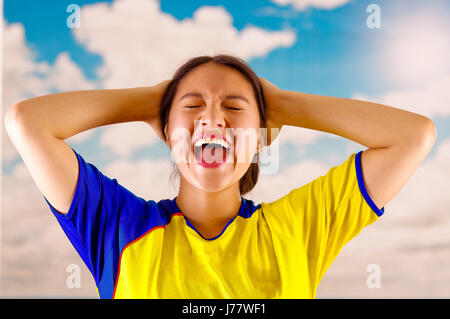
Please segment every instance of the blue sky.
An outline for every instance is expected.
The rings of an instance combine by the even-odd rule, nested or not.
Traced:
[[[372,97],[380,96],[390,91],[415,89],[425,85],[431,78],[417,77],[412,81],[392,77],[388,53],[390,41],[401,33],[398,25],[420,24],[422,17],[435,16],[450,21],[450,3],[446,1],[411,1],[407,0],[385,1],[350,1],[344,5],[331,9],[325,9],[310,7],[304,10],[297,10],[292,6],[279,6],[274,2],[266,0],[246,1],[185,1],[165,0],[160,2],[161,10],[179,20],[190,18],[197,9],[203,6],[221,6],[232,16],[234,28],[241,30],[250,24],[266,30],[292,30],[296,35],[296,41],[292,46],[276,48],[263,57],[252,58],[248,62],[258,75],[265,77],[283,89],[300,91],[317,94],[346,97],[362,94]],[[24,25],[27,44],[36,53],[35,61],[44,61],[52,65],[59,54],[64,51],[68,52],[71,58],[83,72],[86,78],[93,81],[97,80],[96,69],[104,63],[100,54],[87,50],[85,46],[75,40],[71,29],[65,27],[67,15],[66,7],[74,1],[56,1],[6,0],[4,6],[4,16],[8,23],[18,22]],[[382,28],[378,29],[369,29],[366,25],[367,14],[366,9],[370,3],[377,3],[381,9]],[[309,145],[307,154],[314,158],[325,160],[330,149],[329,142],[320,138],[315,145]],[[450,121],[448,116],[429,115],[439,124],[437,144],[450,135]],[[84,0],[75,2],[82,7],[99,1]],[[20,160],[16,159],[3,165],[10,168]],[[92,140],[83,147],[92,146]],[[108,158],[109,154],[105,151],[103,158]],[[417,60],[418,65],[428,62]],[[335,144],[337,151],[342,147]],[[342,143],[333,139],[333,143]],[[298,160],[295,156],[290,160]],[[268,8],[273,10],[268,14]],[[322,148],[319,143],[325,144]]]
[[[299,90],[311,93],[349,97],[356,92],[364,92],[368,94],[381,93],[395,86],[402,87],[402,83],[393,83],[387,80],[386,71],[383,67],[383,50],[386,43],[382,41],[396,31],[389,24],[397,19],[406,19],[409,12],[427,9],[440,14],[446,14],[450,20],[450,3],[446,1],[413,1],[407,0],[385,1],[354,1],[333,10],[320,10],[313,8],[298,12],[291,9],[291,17],[287,18],[259,15],[258,11],[264,7],[281,8],[272,2],[260,0],[252,1],[188,1],[164,0],[160,4],[162,11],[170,14],[179,20],[191,17],[194,11],[203,5],[222,6],[233,16],[233,25],[239,30],[250,24],[271,30],[281,30],[287,23],[298,35],[297,43],[289,49],[281,48],[275,50],[263,58],[256,58],[249,62],[256,72],[267,77],[284,89]],[[95,79],[94,68],[102,63],[102,58],[85,50],[80,44],[75,41],[69,28],[62,27],[68,14],[64,14],[66,7],[75,1],[58,1],[6,0],[4,10],[5,19],[10,23],[19,22],[25,26],[27,40],[39,54],[38,59],[53,63],[56,57],[61,51],[68,50],[72,58],[83,70],[86,76],[91,79]],[[383,24],[382,29],[370,29],[365,26],[367,15],[365,8],[372,3],[380,4]],[[81,6],[99,1],[82,0],[75,2]],[[281,10],[290,11],[287,6]]]

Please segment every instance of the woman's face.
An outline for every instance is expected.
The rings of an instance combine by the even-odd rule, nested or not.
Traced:
[[[171,149],[173,157],[180,172],[180,176],[199,189],[210,192],[215,192],[236,184],[245,173],[252,161],[258,146],[260,121],[258,106],[251,85],[245,77],[238,71],[226,66],[213,63],[206,63],[192,70],[180,81],[171,108],[165,132],[170,139],[166,142]]]

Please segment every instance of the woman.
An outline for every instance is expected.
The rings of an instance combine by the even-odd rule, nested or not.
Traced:
[[[325,272],[345,244],[384,213],[384,205],[397,194],[429,152],[435,140],[435,127],[430,119],[414,113],[374,103],[281,90],[263,78],[258,78],[243,60],[228,55],[195,57],[179,68],[172,79],[153,86],[128,89],[77,91],[41,96],[18,103],[7,114],[5,120],[8,133],[49,206],[65,232],[93,275],[101,298],[315,298],[317,287]],[[80,132],[99,126],[130,121],[146,121],[171,149],[180,175],[180,188],[176,198],[157,201],[139,198],[100,171],[63,141]],[[258,164],[255,160],[264,144],[269,145],[277,135],[249,134],[262,128],[279,129],[284,125],[297,126],[336,134],[367,146],[367,150],[351,154],[346,161],[309,183],[293,190],[274,202],[257,204],[242,197],[256,185],[258,177]]]

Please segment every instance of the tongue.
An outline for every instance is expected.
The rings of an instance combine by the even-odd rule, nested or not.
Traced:
[[[202,150],[202,160],[207,163],[224,163],[226,158],[226,151],[224,148],[220,147],[212,147],[204,146]]]

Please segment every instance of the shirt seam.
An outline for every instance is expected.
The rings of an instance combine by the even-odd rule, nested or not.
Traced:
[[[271,232],[281,235],[285,237],[289,240],[299,244],[299,248],[310,258],[314,257],[306,248],[301,246],[300,244],[301,242],[300,238],[297,238],[293,235],[289,235],[279,230],[273,229],[267,218],[263,212],[262,207],[261,205],[261,210],[260,214],[263,215],[267,222],[267,224]]]

